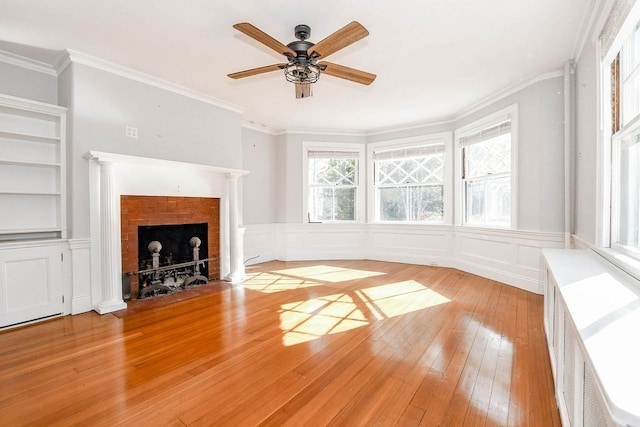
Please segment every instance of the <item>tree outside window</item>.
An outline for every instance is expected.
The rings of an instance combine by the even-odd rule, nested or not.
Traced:
[[[444,145],[439,144],[428,146],[404,148],[373,153],[375,175],[376,219],[380,221],[415,222],[442,222],[444,218],[444,174],[445,166]]]
[[[356,213],[358,178],[358,163],[357,154],[349,153],[310,152],[308,153],[309,163],[308,168],[309,196],[308,200],[309,220],[313,222],[332,221],[356,221]]]

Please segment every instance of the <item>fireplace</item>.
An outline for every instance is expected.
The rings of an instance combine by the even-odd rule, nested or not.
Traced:
[[[207,271],[210,280],[221,278],[232,283],[239,283],[245,278],[245,270],[243,260],[243,232],[238,181],[247,171],[209,165],[96,151],[89,151],[82,156],[89,161],[89,186],[88,217],[91,241],[90,260],[90,293],[92,307],[97,313],[103,314],[126,308],[123,297],[130,294],[132,299],[137,297],[137,286],[123,290],[123,272],[138,271],[138,226],[169,224],[208,223],[207,240],[208,258],[216,257],[220,262],[210,262]]]
[[[191,284],[199,282],[192,280],[186,281],[187,277],[201,276],[206,280],[220,280],[220,200],[215,198],[158,196],[139,196],[123,195],[120,199],[123,282],[123,299],[136,299],[175,289],[186,287],[185,283]],[[151,242],[155,242],[157,263],[155,272],[147,271],[153,268],[154,248],[149,247]],[[209,260],[185,266],[194,259],[194,252],[199,260]],[[170,264],[179,266],[171,269]],[[192,241],[193,236],[199,241]],[[141,270],[147,272],[138,274]],[[157,248],[158,242],[161,248]]]

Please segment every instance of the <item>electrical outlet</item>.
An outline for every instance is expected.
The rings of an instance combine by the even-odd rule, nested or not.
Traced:
[[[130,126],[126,126],[125,131],[125,136],[131,138],[138,138],[138,128]]]

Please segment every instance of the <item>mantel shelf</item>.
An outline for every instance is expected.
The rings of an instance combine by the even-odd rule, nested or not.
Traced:
[[[222,174],[234,177],[246,175],[249,171],[227,168],[195,163],[181,162],[169,160],[119,154],[93,151],[88,151],[83,157],[88,160],[95,160],[99,162],[120,163],[125,163],[134,164],[142,166],[163,167],[170,168],[195,169],[194,168],[209,172]]]

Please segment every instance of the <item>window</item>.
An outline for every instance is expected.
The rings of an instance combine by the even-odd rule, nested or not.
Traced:
[[[425,145],[402,148],[381,148],[373,151],[373,158],[375,197],[375,217],[377,221],[443,222],[444,218],[445,144],[442,142],[437,144]]]
[[[640,24],[636,24],[612,62],[610,67],[611,73],[611,132],[612,172],[611,193],[612,197],[611,210],[611,247],[640,259],[640,91]]]
[[[479,122],[471,125],[457,131],[458,162],[460,197],[459,223],[478,226],[515,227],[514,167],[515,163],[514,119],[517,111],[515,106]]]
[[[361,193],[359,185],[362,180],[360,166],[363,148],[351,149],[344,145],[323,144],[319,147],[305,146],[306,168],[305,174],[306,188],[306,202],[307,222],[353,222],[359,220],[359,212],[363,197]]]

